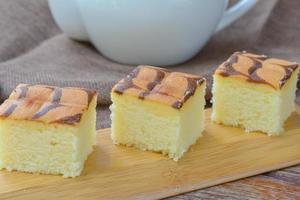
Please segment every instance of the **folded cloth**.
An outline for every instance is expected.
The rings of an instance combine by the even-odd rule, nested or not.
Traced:
[[[109,118],[110,90],[114,84],[137,66],[119,64],[107,59],[97,52],[90,44],[78,42],[68,39],[55,24],[49,11],[47,0],[12,0],[8,1],[0,0],[0,90],[0,97],[2,101],[7,97],[12,89],[20,82],[29,83],[38,83],[61,86],[75,86],[96,89],[99,93],[98,104],[101,111],[98,120],[98,127],[108,127],[110,123]],[[229,27],[213,36],[211,40],[199,54],[186,63],[175,66],[167,67],[173,70],[203,75],[211,82],[211,75],[215,68],[231,54],[235,51],[247,50],[300,62],[300,42],[299,38],[300,32],[299,13],[300,0],[270,0],[268,1],[261,1],[248,13]],[[210,85],[209,83],[207,99],[210,99]]]

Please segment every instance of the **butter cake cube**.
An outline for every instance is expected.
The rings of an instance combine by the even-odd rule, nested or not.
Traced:
[[[10,171],[13,170],[35,173],[52,174],[61,174],[65,177],[72,177],[79,176],[84,166],[84,162],[92,151],[92,147],[95,142],[96,124],[96,110],[95,110],[97,98],[96,92],[80,88],[61,88],[52,86],[20,84],[16,88],[11,94],[9,98],[0,106],[0,168],[4,168]]]
[[[260,131],[272,135],[277,135],[284,131],[284,123],[286,120],[295,109],[295,98],[296,86],[298,78],[299,69],[298,64],[284,60],[268,57],[264,55],[258,55],[245,52],[235,52],[228,60],[221,64],[214,74],[213,93],[213,100],[212,98],[213,107],[212,120],[222,124],[243,127],[247,132]]]
[[[115,85],[112,90],[111,96],[113,103],[111,107],[112,131],[112,139],[115,144],[120,144],[137,147],[142,150],[148,150],[162,153],[177,161],[200,136],[204,128],[205,80],[201,77],[189,74],[177,72],[171,72],[165,69],[149,66],[140,66],[135,69],[125,78]]]

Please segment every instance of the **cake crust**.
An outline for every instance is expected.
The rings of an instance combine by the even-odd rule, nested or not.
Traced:
[[[172,72],[163,68],[141,65],[134,69],[127,77],[123,79],[113,87],[112,92],[120,95],[125,94],[131,95],[136,97],[142,100],[148,100],[169,105],[176,109],[180,109],[187,100],[192,96],[193,96],[198,86],[200,86],[206,81],[202,77],[180,72]]]
[[[95,91],[79,88],[68,88],[70,87],[62,88],[53,86],[39,85],[19,84],[11,94],[9,98],[0,106],[0,118],[6,118],[22,120],[29,120],[40,121],[48,123],[57,123],[73,125],[79,123],[82,115],[87,110],[90,103],[93,98],[97,95]]]
[[[245,80],[249,82],[263,84],[268,85],[277,90],[280,90],[291,77],[296,70],[299,66],[297,63],[275,58],[271,58],[267,56],[254,54],[244,51],[242,52],[235,52],[228,60],[221,64],[215,72],[215,75],[220,75],[224,77],[232,77]]]

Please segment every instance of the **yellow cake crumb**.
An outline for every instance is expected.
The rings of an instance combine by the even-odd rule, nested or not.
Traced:
[[[298,64],[283,60],[272,58],[262,55],[257,55],[244,52],[236,52],[226,61],[219,66],[213,77],[213,87],[212,91],[213,95],[212,101],[213,105],[212,121],[226,125],[239,126],[244,128],[246,132],[259,131],[272,135],[277,135],[284,131],[284,123],[286,120],[295,109],[295,95],[299,69]]]
[[[0,107],[0,167],[10,171],[14,170],[26,172],[48,174],[61,174],[65,177],[72,177],[79,176],[84,166],[84,162],[92,151],[92,147],[95,142],[96,124],[96,113],[95,109],[97,96],[95,92],[79,88],[60,88],[51,86],[20,84],[12,93],[9,98]]]
[[[111,95],[113,103],[111,107],[112,131],[112,139],[115,144],[120,144],[137,147],[142,150],[148,150],[162,153],[177,161],[200,136],[204,128],[205,80],[200,77],[188,74],[176,72],[171,72],[162,68],[158,68],[150,66],[139,66],[128,76],[117,84],[113,89]]]

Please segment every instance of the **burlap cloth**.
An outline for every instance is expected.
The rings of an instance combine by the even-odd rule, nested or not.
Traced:
[[[98,127],[110,127],[108,106],[110,102],[109,94],[112,86],[136,66],[122,65],[111,61],[100,55],[91,45],[70,40],[61,32],[52,19],[46,0],[0,0],[0,96],[2,101],[6,98],[14,87],[19,83],[40,83],[61,86],[77,86],[95,89],[99,92],[98,111]],[[169,67],[173,70],[188,72],[205,76],[209,80],[214,69],[234,51],[247,50],[255,52],[288,59],[293,61],[300,62],[300,0],[265,0],[259,2],[252,10],[229,27],[215,35],[200,53],[187,63],[176,66]],[[298,94],[298,103],[300,99]]]

